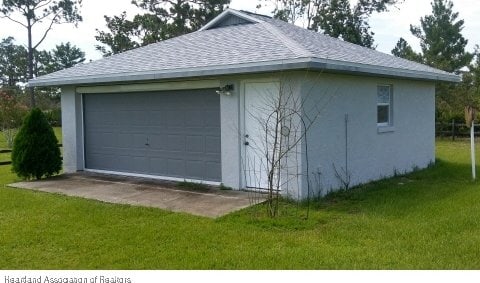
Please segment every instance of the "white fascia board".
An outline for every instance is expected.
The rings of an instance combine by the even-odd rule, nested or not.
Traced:
[[[307,69],[332,72],[345,73],[356,75],[382,76],[400,78],[406,78],[418,80],[460,82],[462,77],[452,74],[445,74],[384,67],[362,64],[333,60],[313,58],[295,58],[297,59],[282,60],[226,65],[192,68],[187,68],[168,70],[162,70],[147,72],[124,73],[108,75],[63,78],[45,79],[35,79],[29,82],[29,86],[37,87],[44,86],[77,85],[100,84],[156,80],[190,78],[212,76],[255,73],[281,71]]]
[[[198,77],[238,74],[261,72],[276,71],[303,68],[308,68],[308,60],[302,57],[297,59],[283,60],[238,64],[191,68],[186,68],[166,70],[161,70],[149,72],[141,72],[123,73],[108,75],[89,76],[62,78],[45,79],[39,78],[29,81],[29,85],[34,87],[43,86],[76,85],[98,84],[156,80],[169,79],[191,78]]]

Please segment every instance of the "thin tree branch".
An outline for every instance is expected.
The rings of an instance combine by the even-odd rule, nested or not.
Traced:
[[[16,23],[21,25],[26,28],[27,28],[27,26],[21,22],[14,19],[7,15],[3,15],[5,16],[0,16],[0,18],[6,18]]]
[[[52,27],[55,22],[57,18],[60,13],[57,13],[54,17],[50,23],[49,27],[48,28],[45,32],[40,40],[33,48],[34,49],[35,49],[43,42],[46,37],[48,33],[52,28]]]
[[[22,11],[24,16],[26,16],[28,13],[26,9],[25,11],[25,8],[22,3],[21,3],[18,1],[15,2],[13,6],[19,10]],[[13,12],[13,9],[10,9],[10,12]]]
[[[52,1],[53,0],[48,0],[47,2],[41,5],[35,6],[36,9],[41,9],[41,8],[49,5]],[[40,4],[41,2],[45,2],[44,1],[41,1],[37,3]]]
[[[44,19],[48,17],[52,14],[54,13],[52,12],[50,12],[43,15],[44,16],[34,19],[34,23],[33,21],[32,26],[38,22],[40,22]]]

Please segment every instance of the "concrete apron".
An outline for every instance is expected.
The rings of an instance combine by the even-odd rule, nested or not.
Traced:
[[[264,200],[263,195],[257,193],[238,191],[228,191],[211,188],[200,191],[177,189],[174,183],[146,179],[85,173],[78,173],[74,174],[66,174],[45,180],[13,183],[10,187],[55,193],[97,200],[110,203],[126,204],[138,206],[153,207],[176,212],[182,212],[205,217],[216,218],[258,203]]]

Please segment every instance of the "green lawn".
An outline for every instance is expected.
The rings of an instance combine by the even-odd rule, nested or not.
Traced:
[[[314,203],[308,219],[303,219],[307,209],[286,203],[282,204],[282,217],[272,220],[262,216],[263,206],[252,208],[215,220],[155,209],[116,205],[57,195],[0,187],[0,268],[13,269],[480,269],[480,185],[470,180],[468,142],[437,141],[437,164],[430,169],[364,186]],[[6,184],[17,180],[4,165],[0,170],[0,184]]]
[[[10,161],[11,159],[11,154],[9,153],[0,153],[0,161]]]
[[[0,131],[0,149],[6,149],[7,147],[7,142],[5,140],[5,136],[4,138],[3,133],[4,132]]]

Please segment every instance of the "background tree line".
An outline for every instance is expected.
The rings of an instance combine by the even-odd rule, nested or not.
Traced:
[[[17,45],[13,37],[8,37],[0,40],[0,94],[0,103],[5,106],[9,107],[0,107],[4,111],[0,113],[0,117],[5,117],[2,120],[0,129],[4,131],[13,127],[17,127],[22,120],[24,115],[18,115],[18,112],[26,114],[27,106],[31,105],[31,97],[28,90],[24,87],[29,79],[28,53],[27,48],[22,45]],[[33,50],[33,56],[32,69],[34,77],[40,76],[66,68],[68,68],[85,61],[85,53],[78,48],[68,43],[62,43],[51,50]],[[49,120],[54,125],[60,125],[61,121],[60,102],[60,93],[58,88],[52,88],[44,87],[35,89],[35,105],[45,111]]]
[[[4,89],[9,88],[24,96],[29,92],[31,106],[35,105],[35,97],[39,98],[42,107],[42,97],[55,98],[58,102],[58,89],[26,89],[22,87],[28,79],[82,63],[85,59],[85,54],[71,43],[62,43],[50,51],[40,50],[39,46],[48,35],[54,25],[65,23],[76,24],[82,21],[80,13],[82,0],[3,0],[0,10],[0,17],[7,18],[24,28],[28,36],[28,42],[24,45],[17,45],[12,37],[4,38],[0,44],[0,83]],[[432,0],[432,13],[421,18],[419,25],[411,25],[410,31],[420,42],[421,52],[415,52],[409,43],[401,37],[392,52],[393,55],[415,61],[450,72],[463,75],[463,82],[459,84],[437,83],[437,121],[447,121],[453,118],[462,119],[464,105],[479,105],[480,66],[479,49],[466,51],[468,41],[462,34],[464,22],[455,11],[451,0]],[[135,15],[129,15],[125,12],[115,16],[104,16],[107,30],[97,30],[95,37],[98,42],[95,48],[107,56],[195,31],[226,9],[231,0],[132,0],[132,5],[144,11]],[[358,0],[354,5],[348,0],[257,0],[258,8],[267,5],[272,8],[273,17],[362,46],[375,49],[374,33],[368,23],[372,14],[385,12],[392,8],[400,9],[403,0]],[[39,23],[47,23],[47,28],[37,31],[41,39],[37,42],[32,41],[32,27]]]
[[[27,83],[29,75],[28,73],[27,50],[23,45],[16,45],[14,37],[8,37],[1,40],[0,45],[0,82],[3,87],[14,88],[18,87],[23,84]],[[68,43],[62,43],[50,51],[42,50],[38,51],[34,49],[33,56],[33,73],[34,77],[43,75],[76,65],[85,61],[85,53],[78,48]]]
[[[466,50],[468,40],[461,34],[464,27],[464,20],[459,19],[459,13],[454,11],[454,6],[452,1],[448,0],[434,0],[432,3],[432,14],[424,16],[420,20],[420,25],[410,25],[410,32],[419,40],[421,49],[420,52],[415,52],[408,42],[401,37],[392,51],[393,55],[428,65],[445,71],[462,75],[463,80],[461,84],[438,83],[436,86],[436,118],[437,122],[447,123],[453,119],[460,121],[464,121],[464,107],[468,105],[473,106],[478,109],[480,105],[480,62],[479,49],[478,44],[472,52]]]
[[[95,47],[106,56],[174,37],[197,30],[223,11],[229,6],[231,0],[133,0],[131,4],[145,11],[136,15],[129,21],[126,11],[114,17],[104,16],[108,31],[97,30],[96,40],[101,43]],[[273,17],[296,24],[303,24],[306,28],[370,48],[375,48],[373,34],[367,21],[372,14],[387,11],[389,7],[402,2],[404,0],[360,0],[353,7],[348,0],[258,0],[258,8],[267,5],[274,6]]]
[[[81,4],[81,0],[3,0],[0,6],[0,18],[5,18],[16,24],[20,28],[15,30],[15,34],[23,30],[27,36],[27,42],[23,44],[17,44],[13,36],[1,39],[0,44],[0,129],[9,144],[13,141],[13,137],[27,112],[28,108],[41,107],[52,124],[60,124],[60,97],[58,88],[37,88],[25,87],[28,80],[38,76],[46,74],[81,63],[85,60],[85,54],[80,49],[69,43],[62,43],[51,51],[41,50],[40,46],[44,41],[55,25],[67,23],[77,24],[82,19],[79,11]],[[35,30],[38,41],[33,40]]]

